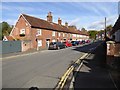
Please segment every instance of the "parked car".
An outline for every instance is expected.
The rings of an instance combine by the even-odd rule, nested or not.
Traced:
[[[72,42],[72,46],[74,46],[79,45],[79,41],[72,41],[71,44]]]
[[[65,44],[61,42],[51,42],[49,45],[49,49],[48,47],[49,51],[51,49],[55,49],[53,50],[57,49],[60,49],[65,48]]]
[[[85,40],[82,40],[82,44],[85,44]]]
[[[79,41],[80,46],[82,43],[82,41]]]
[[[90,40],[86,40],[86,43],[90,43]]]
[[[65,42],[64,43],[66,47],[71,47],[72,45],[72,43],[67,41]]]

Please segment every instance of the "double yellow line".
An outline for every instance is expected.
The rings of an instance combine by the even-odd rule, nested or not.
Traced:
[[[75,67],[74,64],[76,64],[80,65],[81,60],[85,58],[88,54],[89,53],[87,53],[83,55],[80,59],[76,60],[76,62],[68,68],[68,69],[64,74],[58,84],[56,88],[54,89],[57,90],[62,90],[68,78],[73,71]]]

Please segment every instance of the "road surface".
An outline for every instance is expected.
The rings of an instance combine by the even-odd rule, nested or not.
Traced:
[[[37,53],[24,56],[15,57],[13,58],[9,58],[3,59],[2,64],[2,87],[5,88],[29,88],[33,86],[36,86],[40,88],[54,88],[58,82],[60,78],[65,72],[69,66],[71,62],[71,61],[75,61],[82,56],[86,52],[90,49],[93,48],[99,44],[99,42],[94,44],[93,44],[86,47],[78,46],[68,48],[59,50],[49,50],[41,51]]]

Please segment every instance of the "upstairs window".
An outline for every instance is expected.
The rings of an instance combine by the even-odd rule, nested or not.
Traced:
[[[42,30],[41,29],[37,29],[37,34],[35,35],[39,36],[37,35],[42,35]]]
[[[62,33],[59,33],[59,38],[61,34]]]
[[[63,32],[63,37],[65,37],[65,34]]]
[[[20,32],[19,36],[20,34],[20,37],[24,37],[25,35],[25,29],[21,29]]]
[[[20,32],[20,34],[25,34],[25,29],[21,29]]]
[[[55,31],[53,31],[52,34],[52,36],[55,36]]]

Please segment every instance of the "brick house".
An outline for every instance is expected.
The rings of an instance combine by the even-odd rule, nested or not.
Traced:
[[[16,23],[16,24],[10,34],[10,36],[14,37],[16,39],[14,40],[19,40],[23,41],[23,46],[22,44],[23,50],[21,51],[25,51],[32,48],[36,49],[40,49],[40,48],[42,49],[47,48],[50,42],[60,41],[61,42],[68,40],[79,40],[83,38],[81,37],[87,37],[83,39],[87,39],[89,38],[88,35],[82,35],[80,31],[78,30],[71,29],[68,27],[68,23],[66,21],[65,25],[62,25],[62,21],[59,17],[58,19],[58,23],[54,23],[52,20],[53,16],[52,18],[52,14],[50,11],[47,16],[47,20],[42,20],[42,19],[31,16],[25,14],[21,14],[19,17],[17,22]]]

